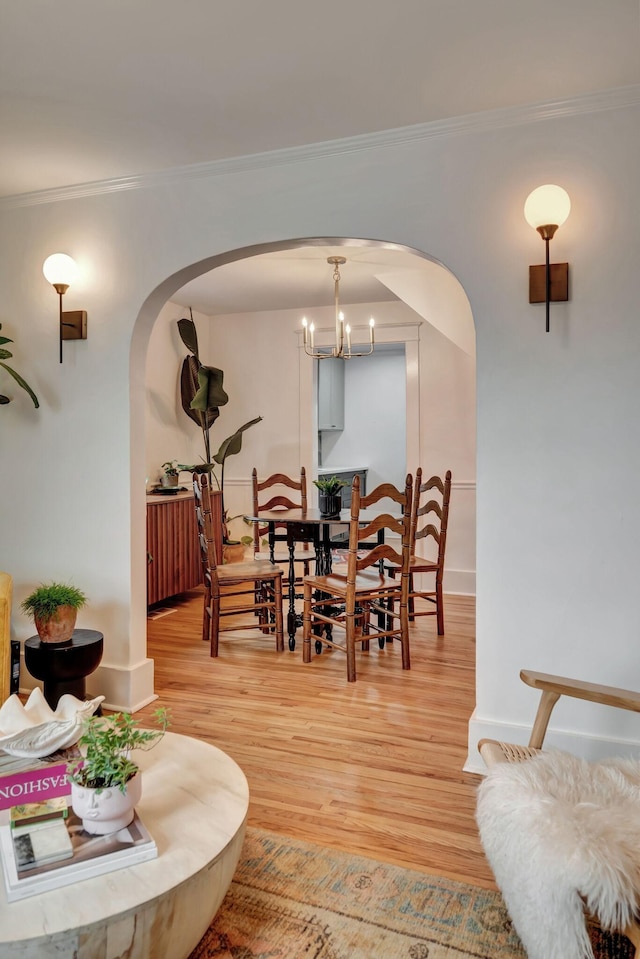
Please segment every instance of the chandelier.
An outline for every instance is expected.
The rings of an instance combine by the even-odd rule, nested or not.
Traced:
[[[306,354],[318,359],[331,358],[340,358],[346,360],[355,357],[367,356],[374,352],[374,318],[369,319],[369,347],[367,351],[356,352],[352,350],[350,325],[345,323],[345,318],[339,306],[339,290],[340,274],[339,267],[346,262],[346,258],[341,256],[329,256],[326,261],[333,266],[335,310],[335,327],[336,345],[329,351],[314,348],[314,335],[315,327],[313,322],[308,323],[306,317],[302,318],[303,332],[303,343]]]

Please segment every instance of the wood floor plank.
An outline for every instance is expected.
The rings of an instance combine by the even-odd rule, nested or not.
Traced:
[[[222,634],[218,659],[210,659],[208,646],[201,641],[202,595],[199,589],[164,603],[176,609],[172,614],[148,620],[148,655],[154,660],[157,700],[139,714],[148,717],[159,704],[171,708],[173,730],[210,741],[232,756],[244,770],[250,785],[250,825],[411,868],[496,888],[480,845],[474,815],[478,777],[464,773],[468,722],[475,705],[475,619],[472,598],[447,596],[445,604],[446,636],[437,637],[435,617],[420,617],[411,628],[411,669],[403,672],[398,642],[381,652],[373,641],[369,652],[358,652],[356,684],[347,684],[345,656],[338,650],[326,651],[303,664],[301,636],[294,651],[275,652],[272,638],[255,631]]]

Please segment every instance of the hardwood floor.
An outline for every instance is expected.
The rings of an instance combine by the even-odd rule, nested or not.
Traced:
[[[421,617],[411,629],[411,671],[402,671],[398,642],[381,652],[374,642],[370,653],[357,653],[358,682],[347,684],[345,654],[328,650],[304,665],[300,635],[295,652],[275,653],[272,638],[253,631],[222,634],[219,659],[211,659],[201,636],[202,597],[198,589],[173,601],[174,611],[148,621],[148,655],[155,660],[156,689],[160,699],[138,715],[150,715],[157,705],[167,705],[172,713],[172,730],[208,740],[232,756],[247,775],[251,795],[249,825],[491,888],[496,888],[479,843],[474,817],[477,776],[461,772],[467,750],[467,723],[474,706],[475,641],[473,599],[447,596],[445,606],[446,636],[437,637],[435,617]]]

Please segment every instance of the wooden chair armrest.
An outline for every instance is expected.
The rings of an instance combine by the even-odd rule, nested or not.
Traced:
[[[529,748],[540,749],[543,743],[552,710],[561,695],[633,711],[640,712],[640,693],[612,687],[526,670],[521,670],[520,677],[525,683],[533,688],[541,690],[542,694],[529,741]]]
[[[520,675],[522,682],[542,692],[530,737],[528,747],[484,739],[478,743],[478,748],[487,766],[490,767],[499,762],[517,762],[533,757],[542,747],[553,708],[562,695],[633,711],[640,712],[640,693],[636,692],[528,670],[521,670]]]
[[[523,669],[519,675],[523,682],[532,687],[540,690],[554,692],[559,695],[565,695],[584,700],[634,711],[640,712],[640,693],[619,688],[600,685],[548,674],[539,673]]]

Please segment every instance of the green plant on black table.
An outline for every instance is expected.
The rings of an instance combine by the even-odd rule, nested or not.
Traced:
[[[82,757],[69,765],[67,773],[70,780],[80,786],[100,790],[110,787],[117,787],[125,793],[127,783],[140,769],[129,754],[135,749],[149,750],[161,739],[170,724],[168,710],[160,708],[153,713],[159,728],[154,730],[141,729],[137,720],[127,713],[117,713],[107,717],[92,716],[83,723],[83,732],[78,743],[81,748]]]
[[[183,468],[177,463],[176,459],[171,461],[168,461],[162,464],[161,468],[167,476],[178,476],[180,471]]]
[[[24,613],[38,619],[46,620],[54,616],[60,606],[69,606],[75,609],[80,609],[87,603],[87,597],[81,590],[71,585],[53,582],[39,586],[21,604],[21,608]]]
[[[347,481],[339,479],[335,476],[331,477],[321,478],[313,481],[315,486],[317,487],[322,494],[329,496],[339,495],[342,488],[349,485]]]

